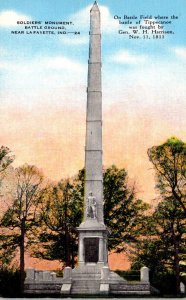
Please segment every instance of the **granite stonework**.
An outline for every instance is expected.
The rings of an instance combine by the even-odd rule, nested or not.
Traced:
[[[32,269],[28,270],[25,282],[25,293],[32,294],[61,294],[61,296],[70,295],[106,295],[115,294],[130,295],[134,294],[143,295],[150,294],[149,271],[146,267],[142,268],[141,273],[141,282],[134,284],[129,283],[118,275],[110,270],[108,264],[108,252],[107,241],[109,232],[104,223],[103,210],[103,185],[102,162],[102,95],[101,72],[101,44],[100,13],[99,8],[96,2],[95,2],[90,12],[90,36],[89,49],[88,72],[87,103],[86,126],[85,166],[85,188],[84,211],[84,220],[77,229],[79,235],[78,266],[73,269],[67,266],[64,270],[63,278],[56,277],[55,273],[37,271]]]
[[[114,272],[110,271],[108,267],[104,266],[104,267],[99,266],[94,263],[88,263],[83,266],[78,267],[72,270],[69,266],[65,268],[63,277],[56,277],[56,273],[47,271],[38,271],[34,269],[27,269],[27,275],[25,281],[25,294],[32,295],[59,295],[63,296],[68,295],[106,295],[149,295],[151,289],[149,281],[147,281],[147,276],[144,281],[144,268],[141,269],[141,281],[143,277],[143,281],[133,283],[129,283]],[[148,267],[145,272],[148,277],[147,273]]]
[[[134,283],[129,283],[114,272],[110,271],[108,267],[104,266],[104,267],[99,266],[95,264],[85,264],[84,267],[81,266],[72,270],[71,277],[67,278],[63,280],[64,284],[72,284],[68,294],[72,294],[79,295],[84,294],[89,295],[93,294],[98,295],[116,295],[120,294],[127,295],[150,295],[150,283],[146,281],[142,282]],[[62,287],[61,294],[67,295],[67,292]]]
[[[44,294],[60,294],[62,283],[62,278],[58,277],[57,277],[55,272],[43,271],[39,271],[31,268],[26,270],[26,278],[24,284],[24,293],[27,294],[39,294],[37,295]]]

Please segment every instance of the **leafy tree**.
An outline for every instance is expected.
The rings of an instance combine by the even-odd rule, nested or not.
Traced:
[[[133,268],[139,268],[144,265],[148,265],[148,267],[152,270],[152,274],[154,278],[159,278],[163,273],[166,278],[166,274],[170,274],[174,275],[174,282],[175,290],[179,295],[180,277],[179,279],[180,271],[180,262],[184,257],[186,253],[186,222],[185,217],[178,201],[176,202],[170,199],[165,199],[159,203],[157,207],[152,216],[149,216],[149,224],[145,227],[144,232],[142,238],[138,242],[136,246],[135,256],[133,258]]]
[[[78,244],[76,228],[80,225],[83,216],[84,184],[85,172],[83,168],[73,180],[62,181],[56,186],[51,187],[44,192],[43,195],[44,200],[42,202],[44,206],[43,210],[42,218],[45,224],[42,231],[39,235],[39,240],[43,245],[43,250],[35,251],[36,256],[48,259],[58,259],[65,262],[65,265],[69,265],[74,266],[75,257],[77,256],[77,244]],[[144,225],[144,212],[149,206],[135,197],[135,190],[133,186],[130,189],[127,179],[127,174],[125,169],[117,169],[114,165],[104,171],[104,205],[105,223],[109,228],[111,232],[109,239],[109,250],[114,249],[119,252],[124,251],[127,244],[136,242]]]
[[[14,156],[11,153],[10,149],[8,147],[2,146],[0,148],[0,187],[2,183],[2,181],[4,178],[6,174],[6,171],[10,165],[13,161],[14,160]]]
[[[0,223],[0,268],[1,272],[2,272],[7,269],[7,267],[10,263],[14,255],[13,254],[14,250],[15,251],[14,247],[13,238],[11,237],[7,238],[5,231],[3,229]],[[15,156],[11,155],[11,152],[9,148],[4,146],[1,146],[0,149],[0,186],[3,178],[4,178],[6,170],[13,161]]]
[[[76,228],[80,225],[82,219],[83,211],[83,202],[82,204],[83,199],[80,194],[78,188],[78,180],[77,178],[71,183],[69,179],[60,181],[57,185],[51,185],[46,188],[42,194],[42,199],[43,207],[41,215],[42,223],[42,232],[39,232],[38,239],[36,239],[35,244],[39,243],[43,247],[36,250],[36,247],[33,247],[33,252],[36,257],[41,257],[45,259],[53,260],[56,259],[64,262],[65,266],[70,266],[74,267],[75,262],[75,258],[77,254],[78,244]]]
[[[153,164],[154,168],[156,172],[157,188],[160,192],[163,200],[166,201],[170,201],[170,204],[168,208],[170,215],[171,220],[170,221],[172,227],[170,231],[172,239],[172,244],[174,248],[174,269],[176,276],[176,280],[177,292],[179,292],[179,255],[180,250],[183,246],[183,242],[179,241],[183,233],[179,231],[182,230],[182,225],[186,216],[186,144],[182,141],[177,138],[172,137],[163,144],[159,146],[154,146],[148,150],[148,155],[150,160]]]
[[[15,157],[11,155],[11,152],[9,148],[4,146],[1,146],[0,149],[0,173],[1,173],[13,162],[14,158]]]
[[[104,180],[103,178],[104,186],[104,219],[106,226],[110,229],[111,233],[108,242],[108,246],[109,250],[113,249],[117,252],[121,252],[126,250],[126,246],[136,242],[140,235],[141,230],[143,230],[145,219],[144,215],[146,211],[149,207],[149,205],[136,197],[135,187],[129,185],[127,173],[125,169],[119,169],[114,165],[104,170]]]
[[[147,225],[144,229],[144,236],[138,243],[138,251],[136,252],[136,256],[134,266],[141,264],[146,264],[152,269],[154,274],[163,273],[175,275],[175,282],[176,292],[180,293],[180,260],[184,259],[186,252],[186,171],[186,144],[176,138],[170,138],[163,144],[159,146],[154,146],[148,150],[148,156],[154,167],[156,176],[156,187],[161,196],[161,200],[155,210]]]
[[[37,214],[39,207],[39,195],[41,187],[43,180],[43,176],[40,170],[33,166],[26,164],[16,169],[15,170],[15,184],[16,188],[13,196],[13,200],[12,204],[5,213],[1,221],[1,225],[7,230],[6,236],[6,240],[3,241],[2,246],[5,249],[11,249],[13,253],[18,247],[20,255],[20,273],[21,289],[23,290],[24,275],[25,257],[25,251],[27,243],[27,239],[29,240],[32,228],[36,225]]]
[[[178,201],[184,212],[186,217],[186,144],[180,140],[174,137],[168,139],[165,143],[159,146],[155,146],[149,149],[148,148],[148,153],[149,159],[152,163],[154,167],[156,174],[157,188],[160,192],[163,198],[167,198],[174,199]]]

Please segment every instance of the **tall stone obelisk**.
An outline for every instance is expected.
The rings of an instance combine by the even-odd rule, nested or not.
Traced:
[[[87,213],[88,205],[87,200],[91,193],[96,198],[97,208],[97,219],[99,222],[103,222],[103,186],[102,163],[102,98],[101,75],[101,42],[100,19],[100,12],[97,3],[95,2],[90,12],[90,36],[89,49],[88,72],[87,102],[86,129],[86,136],[85,159],[85,169],[86,173],[85,182],[85,198],[86,208],[84,212],[84,218],[87,219]]]
[[[86,120],[85,165],[85,190],[84,213],[84,218],[83,222],[78,229],[79,233],[79,264],[95,263],[102,266],[107,264],[107,231],[104,224],[103,211],[103,185],[102,162],[102,96],[101,73],[101,40],[100,17],[100,12],[96,0],[90,12],[90,32],[89,49],[88,72],[87,103]]]

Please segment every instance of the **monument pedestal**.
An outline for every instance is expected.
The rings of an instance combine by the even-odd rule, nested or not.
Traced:
[[[108,233],[106,226],[95,218],[87,218],[77,229],[79,233],[79,251],[78,266],[74,269],[67,267],[64,272],[64,278],[62,282],[61,294],[66,295],[113,295],[117,294],[126,295],[150,295],[150,283],[142,280],[141,282],[131,284],[114,272],[109,270],[108,263],[107,241]]]
[[[105,225],[98,222],[96,218],[95,219],[91,218],[87,218],[86,221],[81,224],[79,228],[77,228],[77,229],[79,233],[79,266],[81,265],[82,266],[86,264],[96,264],[98,268],[99,267],[107,266],[108,264],[107,242],[107,240],[108,232]]]
[[[109,294],[109,286],[108,282],[109,274],[108,262],[107,243],[107,239],[108,231],[106,227],[103,223],[98,222],[97,218],[89,218],[87,217],[85,222],[82,223],[78,229],[79,235],[79,252],[78,267],[73,269],[68,279],[71,283],[71,288],[69,292],[71,294]],[[66,295],[66,289],[62,285],[61,293]],[[63,280],[65,285],[67,281],[67,278]],[[104,281],[102,284],[102,280]]]

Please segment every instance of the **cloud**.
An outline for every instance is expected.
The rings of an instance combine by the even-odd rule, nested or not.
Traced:
[[[20,60],[16,62],[2,59],[0,62],[0,68],[3,74],[3,79],[1,84],[3,88],[1,91],[1,97],[5,103],[22,103],[22,105],[29,105],[29,107],[35,106],[38,103],[59,103],[59,105],[70,105],[73,101],[73,105],[78,105],[86,98],[86,81],[87,69],[86,65],[80,63],[75,59],[71,59],[66,56],[58,56],[50,57],[46,56],[41,58],[40,57],[30,60]]]
[[[133,64],[131,65],[141,64],[145,63],[147,60],[147,56],[138,54],[132,53],[127,50],[120,50],[112,56],[110,58],[111,61],[116,62],[122,64]]]
[[[17,25],[17,21],[26,21],[31,20],[31,17],[27,16],[12,10],[8,11],[2,11],[0,14],[0,26],[3,27],[8,27],[15,26]]]
[[[9,52],[8,51],[8,50],[3,47],[0,46],[0,57],[2,57],[6,55],[7,56]]]
[[[77,36],[66,37],[66,36],[62,38],[62,42],[67,45],[83,45],[88,44],[88,42],[89,40],[87,35],[81,36],[77,35]]]
[[[46,58],[41,61],[41,66],[45,68],[50,69],[60,70],[60,69],[72,72],[80,72],[84,70],[84,69],[83,65],[76,61],[63,56],[57,56],[59,57],[50,58]]]
[[[72,72],[80,72],[84,71],[84,65],[79,63],[80,62],[76,61],[64,56],[57,56],[55,57],[44,57],[41,59],[38,58],[34,60],[30,61],[24,61],[15,63],[11,61],[8,61],[4,60],[0,61],[0,69],[4,69],[8,71],[27,72],[25,73],[37,72],[37,70],[52,70],[50,71],[57,70],[63,70]]]
[[[107,6],[104,6],[100,5],[99,8],[100,8],[101,16],[101,22],[102,32],[106,33],[110,33],[113,32],[118,29],[118,22],[116,22],[110,12],[110,11]],[[78,24],[79,28],[82,30],[86,29],[89,30],[90,16],[90,10],[92,6],[93,5],[89,6],[88,6],[85,8],[70,16],[70,17],[73,21],[75,26]]]
[[[186,47],[177,47],[173,49],[173,50],[177,56],[181,58],[186,59]]]
[[[93,5],[90,5],[69,16],[69,17],[73,22],[76,29],[76,30],[80,31],[80,35],[79,35],[75,37],[63,37],[61,40],[64,44],[69,45],[83,45],[88,44],[88,37],[87,32],[89,31],[90,17],[90,10],[92,6]],[[119,29],[119,23],[115,20],[114,19],[109,10],[108,7],[104,6],[99,6],[101,13],[101,25],[102,33],[107,34],[109,34]]]

